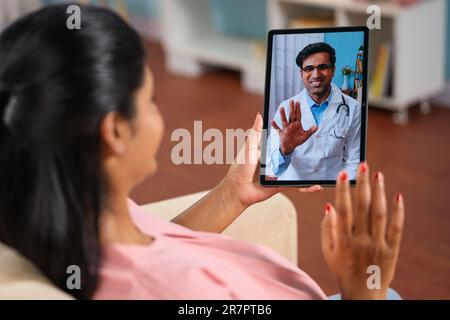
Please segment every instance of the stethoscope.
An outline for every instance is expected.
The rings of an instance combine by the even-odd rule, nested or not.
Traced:
[[[336,112],[336,117],[335,115],[334,123],[333,136],[336,138],[340,139],[344,139],[345,137],[344,130],[348,127],[348,123],[350,116],[350,109],[343,95],[342,96],[342,103],[338,105]]]

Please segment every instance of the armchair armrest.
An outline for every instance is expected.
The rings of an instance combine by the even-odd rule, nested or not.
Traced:
[[[282,194],[278,194],[273,197],[263,202],[254,205],[249,208],[228,227],[223,233],[236,239],[248,241],[266,246],[276,251],[297,265],[297,215],[295,207],[289,199]],[[205,195],[208,191],[201,192],[165,200],[141,206],[143,210],[147,212],[168,220],[171,219],[186,209]]]
[[[60,300],[69,300],[74,298],[53,285],[33,264],[13,249],[5,245],[0,242],[0,300]]]

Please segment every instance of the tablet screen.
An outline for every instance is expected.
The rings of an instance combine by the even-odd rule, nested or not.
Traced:
[[[266,185],[335,185],[336,177],[341,170],[347,170],[351,184],[355,184],[357,169],[360,162],[365,160],[366,154],[368,30],[366,27],[345,27],[341,28],[272,30],[269,33],[266,78],[263,145],[261,159],[261,184]]]

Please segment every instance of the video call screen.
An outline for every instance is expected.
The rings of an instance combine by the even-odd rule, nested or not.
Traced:
[[[261,183],[267,185],[310,185],[314,184],[333,185],[340,170],[347,170],[350,181],[354,184],[359,163],[365,160],[367,119],[367,77],[368,29],[364,27],[288,30],[273,30],[269,32],[266,78],[263,154],[261,158]]]

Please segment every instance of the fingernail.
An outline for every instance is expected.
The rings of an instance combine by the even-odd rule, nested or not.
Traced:
[[[346,181],[348,177],[348,175],[346,171],[343,171],[341,172],[339,177],[341,181]]]
[[[379,170],[377,173],[376,171],[375,178],[376,180],[381,181],[383,177],[382,178],[382,174]]]
[[[325,215],[326,215],[330,214],[331,210],[331,206],[328,202],[325,206]]]
[[[398,194],[397,192],[396,199],[397,203],[398,202],[402,200],[403,198],[403,196],[401,192],[399,192]]]
[[[367,164],[364,162],[363,161],[360,165],[360,169],[362,173],[366,173],[367,169]]]

